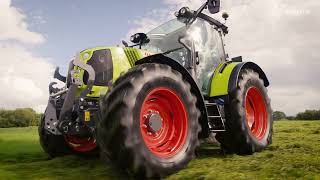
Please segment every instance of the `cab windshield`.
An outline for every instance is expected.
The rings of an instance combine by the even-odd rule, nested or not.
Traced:
[[[149,40],[149,42],[142,45],[142,49],[143,49],[154,54],[163,53],[173,50],[175,50],[169,53],[164,54],[167,56],[177,61],[184,66],[185,66],[187,55],[187,51],[183,46],[183,45],[178,42],[179,36],[185,35],[186,31],[186,27],[184,23],[181,22],[176,19],[167,22],[161,25],[147,33],[147,36]]]

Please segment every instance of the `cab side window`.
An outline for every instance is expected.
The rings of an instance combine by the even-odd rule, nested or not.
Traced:
[[[200,88],[204,85],[204,83],[208,77],[221,62],[224,61],[224,54],[223,45],[220,34],[215,28],[215,27],[211,25],[206,21],[199,19],[192,25],[189,30],[189,35],[192,36],[195,46],[195,51],[198,51],[199,64],[197,67],[197,77]]]

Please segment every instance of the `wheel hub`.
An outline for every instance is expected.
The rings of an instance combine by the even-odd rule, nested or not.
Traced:
[[[154,111],[150,111],[147,115],[143,116],[145,117],[145,123],[144,123],[146,128],[147,128],[149,132],[154,133],[156,133],[160,131],[162,127],[162,122],[163,120],[160,114],[158,113],[160,112]]]
[[[145,144],[152,154],[158,157],[163,158],[169,158],[174,156],[180,152],[184,145],[186,141],[188,132],[188,121],[186,109],[182,101],[175,91],[171,89],[164,87],[158,87],[149,92],[145,98],[143,103],[141,107],[140,118],[140,128],[141,134]]]
[[[262,139],[265,135],[267,131],[267,113],[266,104],[263,98],[263,96],[259,89],[255,87],[250,87],[246,93],[245,102],[246,118],[248,127],[250,130],[253,136],[258,139]]]

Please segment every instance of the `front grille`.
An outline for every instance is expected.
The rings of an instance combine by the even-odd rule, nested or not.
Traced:
[[[132,67],[134,66],[136,61],[140,59],[140,55],[138,53],[136,49],[130,48],[124,48],[124,51],[128,59],[131,66]]]
[[[96,74],[94,85],[101,86],[107,86],[110,80],[111,81],[113,77],[113,67],[111,51],[108,49],[100,49],[102,50],[97,50],[93,52],[93,54],[91,58],[87,63],[87,64],[92,66],[95,71],[95,76]],[[88,73],[85,71],[83,80],[85,84],[87,84],[88,78]]]

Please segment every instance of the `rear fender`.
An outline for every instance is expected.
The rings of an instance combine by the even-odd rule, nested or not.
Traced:
[[[266,75],[262,69],[256,64],[252,62],[243,62],[238,64],[237,64],[232,71],[229,81],[228,90],[229,93],[233,92],[236,89],[239,76],[241,70],[244,69],[251,69],[258,73],[260,78],[264,81],[264,86],[267,87],[270,85],[269,81]]]
[[[269,87],[269,82],[266,76],[266,75],[260,67],[256,64],[252,62],[237,62],[227,61],[229,62],[222,63],[216,68],[214,73],[212,79],[209,92],[209,97],[219,97],[227,95],[234,91],[236,89],[240,71],[243,69],[251,69],[258,73],[261,79],[263,79],[265,87]]]

